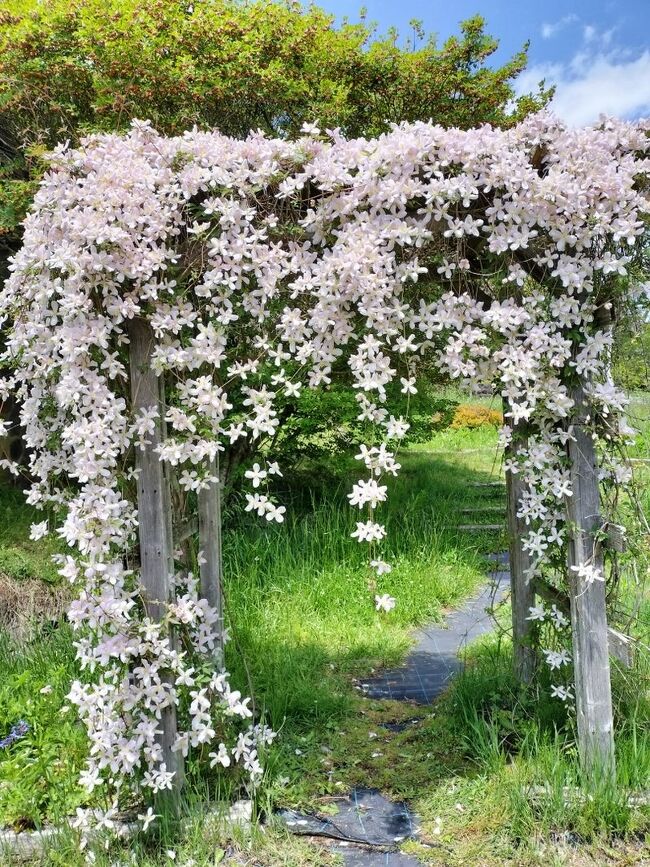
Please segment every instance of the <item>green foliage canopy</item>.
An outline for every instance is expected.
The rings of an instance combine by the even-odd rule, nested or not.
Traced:
[[[527,45],[501,67],[487,65],[499,42],[485,32],[485,21],[478,15],[461,23],[460,34],[439,45],[415,23],[413,39],[402,46],[395,30],[380,38],[367,22],[335,24],[333,16],[313,5],[304,8],[297,2],[218,0],[153,0],[147,3],[119,0],[6,0],[0,15],[0,243],[8,253],[18,244],[18,229],[40,171],[37,154],[65,139],[75,143],[85,131],[125,129],[133,117],[150,119],[161,132],[176,134],[192,126],[217,127],[227,135],[242,136],[259,127],[274,135],[295,133],[305,121],[316,120],[325,127],[341,127],[348,136],[378,134],[394,121],[423,119],[466,128],[485,122],[507,126],[547,103],[551,92],[540,87],[538,94],[515,98],[512,83],[527,64]]]

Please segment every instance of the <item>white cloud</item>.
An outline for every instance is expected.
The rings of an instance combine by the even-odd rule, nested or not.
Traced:
[[[594,45],[597,44],[602,47],[606,47],[610,45],[617,27],[613,27],[607,30],[599,31],[597,27],[591,24],[586,24],[583,28],[583,39],[586,44]]]
[[[552,38],[558,32],[578,20],[578,16],[574,14],[570,14],[552,23],[545,23],[542,25],[541,32],[543,38],[548,39]]]
[[[529,68],[517,81],[517,92],[522,93],[534,91],[538,82],[544,78],[547,86],[556,84],[556,94],[551,105],[553,111],[572,126],[584,125],[597,120],[600,114],[610,115],[627,118],[650,114],[650,51],[646,50],[634,59],[614,53],[606,54],[602,53],[586,54],[583,50],[566,63],[540,64]]]
[[[616,29],[616,27],[611,28],[611,29],[604,31],[600,35],[601,43],[605,46],[609,46],[611,42]]]
[[[593,41],[597,34],[596,28],[592,25],[586,25],[583,29],[583,37],[585,42],[589,42]]]

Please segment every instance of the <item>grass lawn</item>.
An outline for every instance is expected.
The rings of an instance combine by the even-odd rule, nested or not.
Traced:
[[[267,824],[229,841],[199,813],[204,794],[197,783],[188,823],[183,831],[115,846],[97,856],[97,864],[201,867],[221,863],[227,847],[236,863],[266,865],[324,865],[337,862],[327,848],[291,838],[271,819],[275,805],[332,811],[331,796],[346,793],[352,785],[375,786],[391,796],[408,799],[421,821],[421,840],[403,846],[426,865],[650,864],[642,838],[650,823],[647,809],[627,806],[627,791],[647,787],[650,777],[650,737],[647,669],[616,675],[619,791],[595,788],[588,799],[567,801],[562,788],[580,782],[571,726],[560,703],[549,699],[542,686],[524,694],[512,680],[508,639],[501,629],[472,647],[467,671],[432,708],[368,700],[355,689],[355,678],[404,658],[414,625],[441,617],[485,579],[487,553],[505,546],[500,532],[458,533],[456,525],[478,520],[463,514],[468,507],[503,506],[502,491],[472,485],[502,476],[494,428],[440,432],[431,442],[410,448],[399,457],[404,469],[391,486],[383,517],[388,527],[386,555],[394,570],[379,580],[377,592],[395,595],[398,607],[388,616],[374,612],[362,547],[348,537],[356,516],[344,503],[348,485],[316,482],[311,467],[283,494],[289,512],[282,528],[261,527],[248,517],[234,516],[224,535],[226,596],[233,633],[227,660],[237,686],[247,692],[252,682],[257,704],[280,734],[266,761],[266,779],[256,806]],[[0,735],[21,717],[32,725],[29,735],[0,757],[0,818],[21,827],[69,812],[81,799],[73,781],[83,760],[84,734],[65,709],[65,685],[75,670],[70,636],[65,627],[42,631],[20,650],[5,637],[0,644]],[[25,551],[37,575],[53,578],[44,548],[26,541],[31,518],[15,493],[2,488],[0,506],[16,516],[11,535],[0,537],[0,568],[13,582],[34,580],[1,564],[4,547]],[[84,862],[73,840],[61,839],[41,863],[74,867]],[[483,512],[479,521],[496,524],[495,513]],[[384,725],[409,719],[403,732]]]

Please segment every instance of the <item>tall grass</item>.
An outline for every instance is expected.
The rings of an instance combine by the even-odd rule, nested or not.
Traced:
[[[648,829],[649,811],[634,800],[648,795],[650,780],[650,696],[639,693],[632,680],[614,677],[614,690],[616,710],[616,784],[604,770],[594,766],[586,774],[580,762],[575,736],[575,719],[561,702],[551,699],[544,677],[533,691],[524,690],[514,681],[509,643],[498,650],[488,641],[479,650],[472,665],[454,683],[442,709],[461,734],[467,756],[486,783],[486,809],[498,812],[502,806],[502,827],[513,841],[528,841],[531,837],[573,832],[578,840],[589,842],[601,835],[628,835]]]
[[[37,827],[46,819],[54,821],[70,814],[85,798],[78,785],[78,777],[87,756],[87,743],[83,727],[76,721],[75,714],[67,705],[66,698],[72,679],[79,676],[69,628],[63,627],[42,634],[28,643],[16,643],[0,632],[0,735],[5,736],[20,719],[28,723],[29,730],[25,737],[3,750],[0,756],[0,824],[10,823],[18,828]]]
[[[11,485],[0,476],[0,573],[14,579],[34,579],[54,583],[58,581],[57,570],[51,560],[51,555],[63,550],[63,544],[53,535],[37,541],[29,540],[31,523],[41,522],[44,517],[43,513],[27,505],[23,491]]]
[[[412,447],[399,457],[404,469],[389,488],[389,499],[380,516],[389,531],[381,554],[394,568],[370,590],[366,548],[349,537],[359,514],[348,507],[346,495],[357,473],[353,462],[336,459],[336,475],[326,475],[321,467],[305,465],[279,495],[288,508],[285,525],[271,528],[230,505],[224,537],[224,564],[227,613],[233,637],[226,651],[236,687],[255,694],[257,708],[281,734],[266,761],[267,770],[259,806],[268,818],[278,803],[322,808],[321,796],[344,792],[351,785],[376,785],[397,798],[411,798],[426,835],[440,834],[450,863],[536,865],[530,840],[570,832],[579,841],[598,840],[600,835],[642,833],[649,821],[627,797],[650,781],[650,743],[647,669],[615,673],[618,787],[585,786],[576,752],[572,721],[561,703],[551,700],[542,683],[533,691],[522,690],[513,680],[509,644],[500,631],[469,649],[466,669],[434,709],[362,700],[352,684],[378,666],[399,663],[409,645],[411,627],[441,616],[485,579],[485,554],[505,546],[504,533],[489,531],[460,534],[457,524],[500,522],[498,513],[461,514],[465,508],[505,505],[502,490],[474,485],[501,477],[501,466],[494,429],[443,431],[431,442]],[[66,682],[76,673],[69,635],[64,627],[19,648],[5,637],[0,640],[0,722],[6,729],[20,716],[32,725],[29,737],[16,748],[9,763],[0,755],[0,813],[37,821],[69,812],[79,795],[73,784],[84,749],[83,732],[64,711]],[[271,825],[264,834],[238,835],[215,826],[202,814],[206,800],[216,794],[191,772],[188,825],[180,832],[140,838],[98,853],[98,866],[135,864],[152,867],[172,862],[167,850],[176,852],[176,863],[216,864],[225,854],[225,837],[243,859],[266,865],[326,865],[332,855],[292,839]],[[33,516],[22,510],[14,494],[0,491],[0,507],[17,513],[16,523],[0,540],[9,548],[23,545]],[[83,863],[72,837],[55,845],[42,863],[70,867]],[[374,592],[395,595],[398,607],[388,615],[377,614],[372,603]],[[413,717],[414,723],[397,733],[388,724]],[[427,864],[438,849],[417,852]]]
[[[302,498],[296,493],[285,524],[271,529],[248,521],[238,523],[224,534],[224,564],[227,604],[235,638],[229,648],[228,663],[238,683],[245,684],[247,666],[255,692],[277,726],[287,717],[294,725],[344,712],[348,703],[341,685],[341,675],[361,673],[379,665],[396,664],[409,644],[408,628],[434,618],[472,591],[485,575],[484,554],[499,544],[498,533],[459,534],[455,527],[464,521],[460,510],[476,500],[477,490],[471,483],[492,478],[491,468],[495,452],[494,432],[486,449],[484,432],[477,432],[472,441],[482,454],[483,466],[472,453],[474,467],[448,463],[429,449],[404,454],[402,474],[389,486],[389,499],[380,517],[389,532],[381,555],[393,565],[392,572],[376,580],[376,589],[369,590],[368,550],[349,536],[360,513],[349,508],[345,495],[349,487],[345,479],[326,490],[311,490]],[[388,617],[374,611],[373,593],[391,593],[398,605]]]

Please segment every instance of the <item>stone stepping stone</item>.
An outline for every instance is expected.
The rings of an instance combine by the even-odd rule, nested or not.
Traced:
[[[380,724],[382,728],[395,733],[399,733],[408,729],[421,722],[421,718],[415,717],[407,720],[396,722],[385,722]]]
[[[349,796],[335,799],[331,802],[339,811],[334,815],[303,814],[289,809],[281,809],[277,814],[291,833],[299,835],[322,836],[351,843],[357,843],[369,846],[389,847],[395,849],[400,843],[416,834],[416,824],[414,816],[404,802],[392,802],[375,789],[369,788],[357,788],[352,790]]]
[[[458,654],[474,639],[492,630],[493,622],[490,613],[486,610],[502,600],[510,588],[510,575],[508,571],[498,570],[493,573],[490,582],[474,597],[448,616],[445,624],[432,624],[415,632],[416,644],[402,667],[383,672],[363,683],[360,688],[368,697],[376,699],[405,700],[427,705],[443,692],[452,677],[462,669],[463,663]]]

